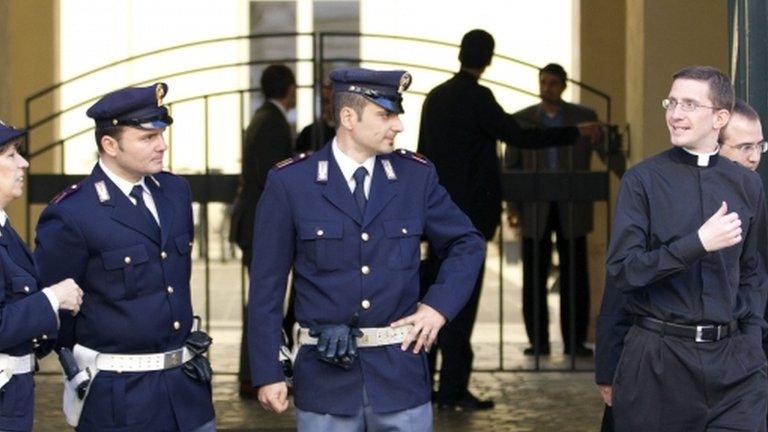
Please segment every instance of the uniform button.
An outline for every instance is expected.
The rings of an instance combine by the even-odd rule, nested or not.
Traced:
[[[370,237],[368,233],[363,232],[361,235],[361,239],[366,242],[368,241]]]
[[[162,260],[166,259],[168,255],[167,254],[165,251],[162,251],[160,255]]]
[[[361,305],[364,310],[368,310],[371,306],[371,302],[367,299],[363,299],[365,300],[362,300]]]
[[[405,228],[402,228],[401,230],[402,234],[407,234],[408,232],[409,231]]]
[[[41,340],[47,340],[48,338],[47,334],[42,334],[41,338],[43,339]]]
[[[37,338],[33,338],[32,340],[33,344],[38,344],[38,340]]]
[[[174,291],[173,287],[172,286],[168,286],[167,289],[168,294],[172,294]]]
[[[29,291],[30,293],[30,289],[29,286],[24,286],[23,290],[28,293]]]
[[[370,268],[367,266],[362,266],[361,271],[364,275],[368,275],[370,272]]]
[[[174,321],[173,326],[173,327],[175,330],[179,330],[181,326],[180,322],[178,321]]]
[[[75,189],[78,187],[76,186],[78,185],[74,184],[70,186],[71,189]]]
[[[131,262],[131,257],[127,256],[124,259],[124,263],[126,264],[130,264]]]
[[[324,231],[321,229],[320,229],[316,231],[317,236],[322,236],[324,235]]]
[[[188,243],[189,247],[193,247],[193,242],[191,241]]]

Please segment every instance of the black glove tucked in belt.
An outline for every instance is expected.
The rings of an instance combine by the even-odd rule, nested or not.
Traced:
[[[351,369],[357,354],[357,338],[363,335],[362,331],[357,327],[357,316],[355,315],[350,320],[349,324],[333,324],[317,325],[310,328],[309,335],[318,339],[317,343],[318,359],[340,367],[347,370]]]
[[[203,354],[207,352],[212,342],[212,338],[204,332],[199,330],[191,332],[184,344],[194,355],[193,358],[183,364],[183,371],[191,378],[206,383],[210,382],[212,378],[212,369],[209,360]]]

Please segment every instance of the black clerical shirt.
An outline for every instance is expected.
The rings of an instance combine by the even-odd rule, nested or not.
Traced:
[[[680,148],[672,148],[641,163],[629,170],[622,180],[607,261],[606,290],[618,290],[625,295],[627,313],[683,324],[726,323],[738,319],[742,331],[751,335],[755,343],[760,343],[765,322],[763,318],[767,291],[765,256],[768,240],[766,233],[766,213],[761,181],[756,174],[718,155],[711,156],[704,166],[699,166],[697,157]],[[717,211],[724,200],[728,206],[728,213],[736,211],[742,222],[742,241],[735,246],[709,253],[705,251],[696,231]]]

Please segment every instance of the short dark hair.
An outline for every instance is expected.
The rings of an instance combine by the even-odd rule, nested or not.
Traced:
[[[262,91],[266,99],[279,99],[287,96],[290,86],[296,84],[294,73],[289,67],[281,64],[271,64],[263,71],[260,82]]]
[[[120,139],[126,126],[120,125],[116,125],[118,126],[97,127],[95,131],[95,137],[99,153],[99,154],[103,153],[103,149],[101,141],[104,136],[109,136],[119,142]]]
[[[340,110],[345,107],[348,107],[354,110],[358,117],[361,117],[364,109],[368,101],[362,96],[358,94],[347,92],[337,92],[333,94],[332,102],[333,110],[333,118],[337,128],[341,125],[340,116]]]
[[[486,31],[479,29],[474,29],[465,34],[462,39],[459,57],[459,61],[463,67],[476,68],[482,69],[488,66],[491,62],[495,45],[494,37]]]
[[[565,70],[561,65],[554,63],[550,63],[545,66],[539,70],[539,75],[544,73],[552,75],[556,77],[560,80],[562,84],[565,84],[567,80],[567,74]]]
[[[739,115],[750,121],[760,121],[759,115],[750,105],[740,98],[736,98],[731,113],[731,120],[735,115]],[[728,131],[730,124],[730,120],[719,132],[718,142],[723,143],[727,138]]]
[[[685,79],[708,82],[711,101],[716,109],[724,109],[732,111],[735,97],[733,88],[728,77],[722,71],[710,66],[692,66],[681,69],[673,75],[673,80]]]

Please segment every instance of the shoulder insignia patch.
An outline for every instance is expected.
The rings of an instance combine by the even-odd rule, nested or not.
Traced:
[[[429,163],[428,159],[424,156],[416,152],[412,152],[408,150],[404,149],[397,149],[394,153],[406,159],[410,160],[415,161],[424,165],[428,165]]]
[[[69,187],[65,189],[55,196],[50,202],[52,204],[56,204],[63,200],[63,199],[79,190],[82,183],[82,180],[80,183],[74,184]]]
[[[275,166],[276,169],[282,169],[288,166],[292,165],[297,162],[307,159],[310,153],[301,153],[293,157],[288,158],[277,163]]]

